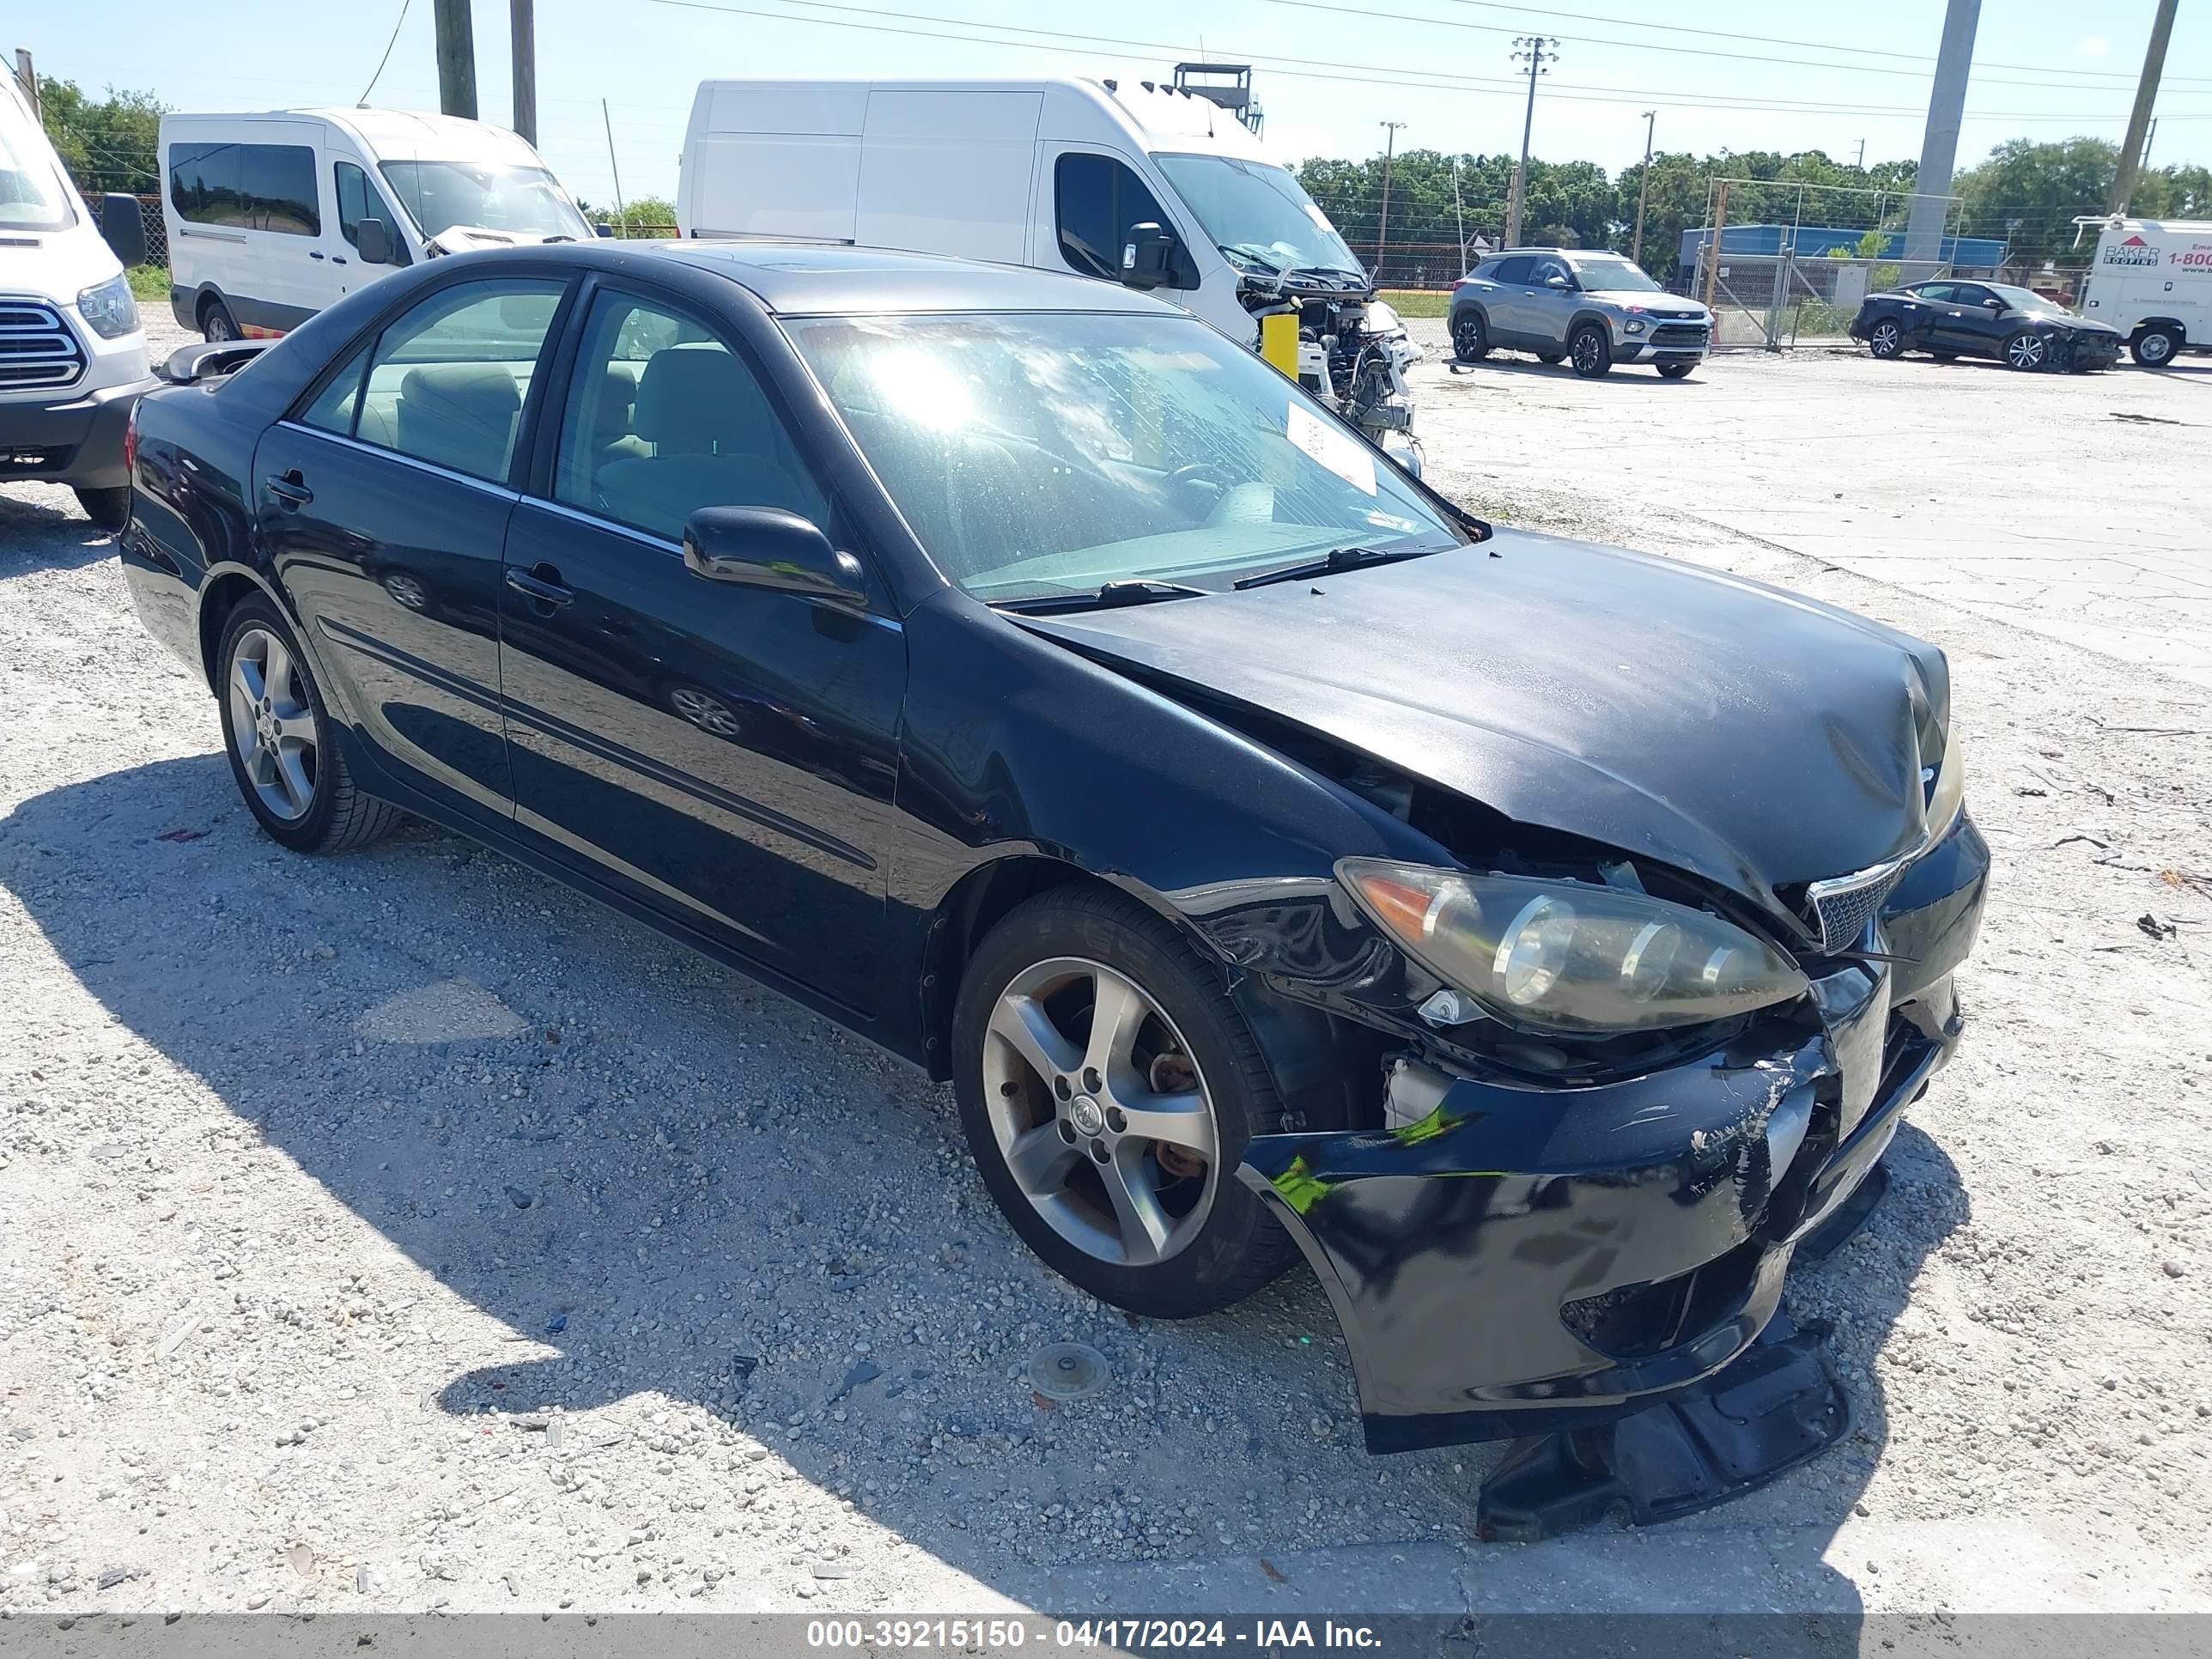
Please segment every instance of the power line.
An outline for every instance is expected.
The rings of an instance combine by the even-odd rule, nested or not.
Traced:
[[[400,10],[386,46],[368,85],[363,89],[357,102],[357,106],[365,106],[369,97],[388,63],[411,3],[411,0],[402,0]]]
[[[832,0],[781,0],[786,4],[942,25],[982,33],[956,34],[878,22],[811,17],[702,0],[646,0],[665,7],[816,26],[1031,51],[1056,50],[1033,41],[1002,39],[1007,31],[1089,46],[1173,53],[1185,49],[1182,44],[1079,33],[1018,25],[988,24],[968,19],[834,3]],[[1288,77],[1441,91],[1522,90],[1521,79],[1394,70],[1391,66],[1246,52],[1240,57]],[[1655,89],[1559,83],[1554,94],[1571,101],[1640,104],[1656,101],[1662,107],[1921,118],[1925,112],[1920,106],[1881,106],[1822,100],[1748,100],[1723,95],[1684,100]],[[1973,111],[1974,118],[2045,121],[2112,119],[2100,112]],[[1334,64],[1334,70],[1281,66]],[[1370,72],[1349,75],[1345,69]]]
[[[1631,50],[1787,66],[1926,79],[1929,71],[1923,68],[1847,64],[1726,51],[1710,47],[1686,46],[1583,35],[1567,37],[1577,43],[1618,46]],[[1324,3],[1318,0],[1263,0],[1267,3],[1370,19],[1384,19],[1418,25],[1501,34],[1513,33],[1508,27],[1399,12]],[[1981,84],[2016,85],[2054,89],[2048,82],[2010,80],[1984,76],[1978,78]],[[2094,91],[2118,89],[2099,87],[2079,89]]]

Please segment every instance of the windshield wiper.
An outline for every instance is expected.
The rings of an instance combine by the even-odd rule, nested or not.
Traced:
[[[1346,546],[1331,550],[1324,558],[1309,562],[1264,572],[1237,580],[1231,585],[1239,591],[1280,582],[1315,578],[1374,565],[1401,561],[1444,550],[1435,547],[1392,551],[1361,546]]]
[[[1119,579],[1106,582],[1095,590],[993,603],[994,608],[1025,614],[1042,614],[1059,611],[1102,609],[1206,595],[1209,590],[1178,583],[1146,579]]]

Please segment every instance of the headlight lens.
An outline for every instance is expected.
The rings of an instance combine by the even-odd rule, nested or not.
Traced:
[[[81,291],[76,301],[78,311],[88,325],[103,338],[113,339],[137,330],[141,325],[134,299],[126,276],[120,275],[109,281]]]
[[[1629,890],[1577,882],[1474,873],[1382,860],[1354,859],[1338,864],[1338,877],[1365,912],[1431,972],[1474,997],[1487,1013],[1516,1027],[1566,1035],[1627,1032],[1703,1024],[1784,1001],[1806,992],[1806,979],[1779,950],[1721,918]]]
[[[1954,732],[1946,735],[1943,756],[1930,785],[1925,817],[1930,841],[1942,839],[1955,821],[1962,807],[1966,766],[1961,746]]]

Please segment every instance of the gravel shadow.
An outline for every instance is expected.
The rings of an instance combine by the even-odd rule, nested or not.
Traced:
[[[1073,1291],[1026,1254],[997,1216],[963,1152],[947,1093],[823,1021],[468,842],[416,827],[357,856],[324,861],[281,853],[252,827],[219,755],[124,769],[30,798],[0,822],[0,877],[69,969],[120,1023],[210,1091],[226,1111],[456,1297],[419,1296],[438,1382],[418,1398],[392,1397],[408,1367],[366,1353],[358,1382],[394,1410],[490,1418],[504,1432],[538,1436],[557,1411],[581,1477],[640,1472],[718,1434],[712,1517],[740,1525],[771,1457],[912,1544],[1016,1595],[1043,1569],[1152,1557],[1195,1559],[1425,1539],[1471,1542],[1475,1485],[1495,1448],[1368,1458],[1341,1345],[1321,1290],[1303,1270],[1232,1312],[1180,1325],[1139,1324]],[[1888,1407],[1871,1368],[1929,1255],[1969,1212],[1957,1170],[1939,1146],[1908,1124],[1889,1156],[1893,1191],[1863,1234],[1792,1281],[1797,1316],[1832,1318],[1859,1421],[1844,1445],[1765,1491],[1689,1522],[1746,1540],[1716,1551],[1711,1580],[1680,1587],[1686,1604],[1737,1607],[1770,1555],[1744,1528],[1832,1529],[1850,1516],[1887,1436]],[[1021,1367],[1036,1347],[1066,1339],[1098,1346],[1113,1374],[1101,1395],[1057,1407],[1032,1393]],[[588,1414],[649,1396],[703,1409],[720,1427],[634,1411],[611,1429]],[[311,1285],[322,1268],[267,1236],[233,1249]],[[1849,1581],[1832,1574],[1806,1596],[1831,1611],[1856,1608]],[[1611,1605],[1595,1577],[1558,1586],[1559,1605]],[[1407,1591],[1415,1603],[1456,1611],[1459,1592],[1443,1582]],[[1464,1572],[1477,1589],[1496,1554],[1477,1548]]]

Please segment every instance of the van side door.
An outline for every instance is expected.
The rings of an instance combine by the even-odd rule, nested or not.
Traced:
[[[1016,89],[948,91],[876,88],[868,94],[854,239],[864,246],[923,250],[993,263],[1018,264],[1024,259],[1042,93]]]
[[[199,287],[214,289],[244,336],[261,338],[289,331],[335,299],[323,237],[325,207],[320,176],[320,129],[313,122],[256,119],[240,123],[234,135],[201,131],[169,147],[169,184],[179,238],[190,243]]]

